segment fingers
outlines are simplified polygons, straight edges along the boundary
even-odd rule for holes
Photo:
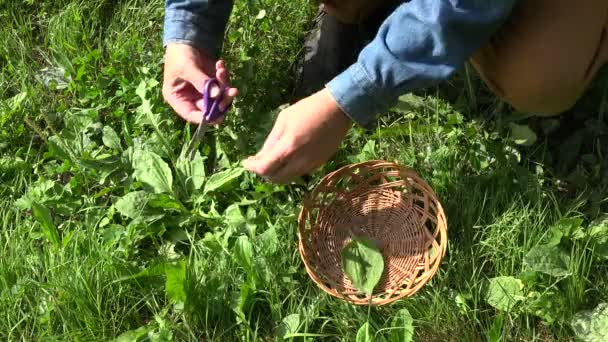
[[[180,77],[192,85],[200,94],[204,93],[204,87],[205,83],[210,77],[206,74],[195,64],[191,63],[186,65],[182,75]]]
[[[305,162],[298,160],[298,158],[291,158],[288,162],[284,163],[284,166],[276,171],[275,173],[269,176],[269,180],[273,182],[273,183],[284,184],[290,183],[292,181],[297,177],[304,174],[309,171],[309,167],[307,167]]]
[[[252,172],[265,176],[271,173],[280,166],[281,160],[285,158],[288,151],[287,148],[288,144],[284,143],[282,145],[280,140],[285,130],[285,121],[281,115],[279,115],[261,150],[254,156],[247,159],[244,163],[245,168]]]
[[[224,110],[229,107],[236,96],[238,96],[238,89],[229,86],[230,82],[228,69],[225,67],[225,63],[222,59],[216,62],[216,78],[219,82],[221,87],[228,87],[225,94],[223,99],[220,104],[220,109]]]
[[[260,150],[255,156],[258,157],[265,154],[272,149],[272,147],[278,142],[281,137],[285,129],[285,123],[284,116],[279,115],[271,131],[267,137],[262,148]]]
[[[181,84],[176,86],[163,86],[163,96],[167,102],[182,119],[192,123],[199,123],[203,116],[202,111],[196,106],[193,94],[196,92],[191,86],[185,86]]]
[[[282,167],[285,160],[287,160],[289,151],[287,144],[279,144],[274,145],[272,149],[266,153],[255,157],[251,157],[244,161],[243,165],[248,171],[253,172],[259,175],[268,177],[268,176],[272,175]]]

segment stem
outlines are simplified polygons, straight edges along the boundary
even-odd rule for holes
[[[171,160],[174,167],[175,167],[174,158],[175,157],[172,150],[170,145],[161,132],[158,126],[158,124],[154,119],[152,115],[151,109],[151,105],[148,99],[142,99],[142,101],[148,102],[148,108],[151,110],[146,110],[145,112],[155,132],[158,136],[160,138],[161,142],[170,154],[171,156]]]

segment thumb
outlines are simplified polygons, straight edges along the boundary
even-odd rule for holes
[[[205,81],[211,78],[195,63],[190,63],[184,68],[183,73],[181,78],[190,83],[200,94],[204,93],[204,89]]]

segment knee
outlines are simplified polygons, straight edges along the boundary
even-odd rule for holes
[[[578,100],[580,92],[577,87],[569,86],[565,84],[544,84],[540,85],[529,84],[525,85],[513,85],[510,87],[506,87],[503,96],[504,100],[517,110],[522,112],[531,113],[540,116],[549,116],[561,114],[574,106]]]
[[[578,82],[569,77],[565,73],[562,75],[553,71],[542,71],[536,70],[536,72],[523,74],[501,73],[496,73],[492,81],[494,85],[493,87],[498,96],[517,110],[522,112],[531,113],[540,116],[549,116],[561,114],[574,106],[580,97],[584,90],[584,86],[582,82]]]

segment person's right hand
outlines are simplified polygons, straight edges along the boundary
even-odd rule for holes
[[[220,60],[214,63],[206,53],[186,44],[169,44],[166,49],[165,54],[164,76],[162,93],[165,100],[175,111],[178,115],[187,121],[198,124],[201,120],[203,115],[203,94],[205,81],[214,77],[219,81],[221,87],[229,86],[229,74],[224,62]],[[224,109],[229,107],[233,100],[238,94],[238,88],[229,87],[219,108]],[[217,96],[219,89],[212,89],[211,97]],[[214,124],[219,122],[211,122]]]

